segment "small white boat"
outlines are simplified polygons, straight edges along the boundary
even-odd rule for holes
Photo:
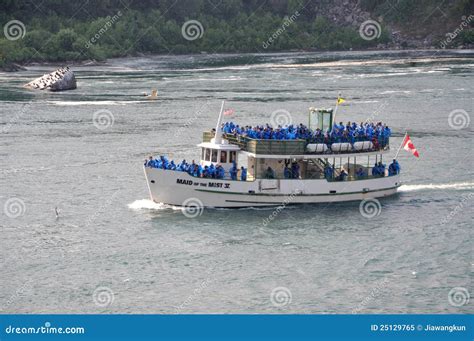
[[[399,172],[390,175],[385,171],[378,175],[372,175],[372,166],[376,163],[381,162],[390,150],[388,142],[382,147],[378,145],[376,150],[370,140],[356,144],[346,142],[329,144],[313,143],[304,139],[281,140],[256,139],[222,133],[223,106],[222,106],[215,131],[204,132],[202,143],[198,144],[201,156],[199,168],[219,164],[225,172],[224,177],[209,178],[195,175],[191,172],[167,169],[145,162],[144,170],[151,199],[155,202],[187,207],[203,207],[236,208],[311,203],[352,201],[394,195],[401,184]],[[320,110],[318,114],[317,125],[323,132],[332,128],[333,110]],[[236,175],[234,166],[239,170],[243,166],[247,173],[245,180],[241,180],[241,174]],[[289,178],[288,173],[289,164],[299,170]],[[234,171],[233,177],[230,170]]]

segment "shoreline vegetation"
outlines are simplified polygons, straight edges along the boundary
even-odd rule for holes
[[[38,63],[98,64],[110,58],[158,55],[189,54],[253,53],[373,50],[454,49],[474,47],[474,3],[468,0],[446,0],[442,9],[435,1],[421,0],[416,2],[409,0],[400,0],[393,9],[390,0],[307,0],[273,1],[251,0],[227,0],[215,4],[206,0],[183,0],[176,2],[172,0],[128,2],[116,0],[91,4],[49,0],[44,0],[35,10],[30,3],[5,0],[0,5],[0,17],[4,32],[0,39],[0,69],[7,71],[22,70],[23,66]]]

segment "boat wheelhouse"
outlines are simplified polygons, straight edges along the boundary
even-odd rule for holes
[[[390,174],[383,168],[373,173],[374,166],[387,160],[390,150],[388,137],[381,143],[364,139],[340,139],[328,141],[325,137],[297,139],[261,139],[223,131],[223,105],[215,130],[203,132],[203,141],[199,144],[201,159],[198,165],[170,165],[166,159],[145,162],[144,169],[151,199],[156,202],[180,206],[223,207],[250,207],[310,203],[349,201],[388,196],[394,194],[400,185],[400,176],[398,171]],[[319,132],[326,132],[332,130],[334,114],[330,109],[311,109],[314,124]]]

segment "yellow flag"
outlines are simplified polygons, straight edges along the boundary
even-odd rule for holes
[[[337,103],[338,105],[344,103],[345,101],[343,98],[339,97],[338,96]]]

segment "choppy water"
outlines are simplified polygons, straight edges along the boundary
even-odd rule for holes
[[[0,174],[1,234],[0,311],[11,313],[97,313],[352,313],[454,313],[472,311],[472,301],[461,306],[463,292],[449,301],[449,292],[458,286],[472,292],[473,259],[472,236],[473,201],[472,122],[473,97],[474,51],[443,53],[425,52],[373,52],[252,55],[189,56],[118,59],[101,66],[74,67],[78,80],[78,90],[61,93],[24,90],[20,85],[56,67],[34,66],[20,73],[0,73]],[[179,209],[150,202],[141,166],[146,153],[165,153],[176,158],[197,159],[201,132],[214,126],[222,98],[235,110],[234,121],[251,124],[268,122],[272,112],[282,109],[291,112],[293,123],[306,122],[306,113],[309,106],[330,107],[340,90],[348,102],[338,113],[339,119],[362,121],[369,117],[388,122],[394,131],[393,146],[398,146],[404,131],[408,130],[422,157],[418,160],[403,151],[400,158],[404,183],[398,195],[382,201],[381,214],[369,219],[359,213],[359,203],[288,206],[267,226],[261,222],[271,214],[273,209],[207,210],[195,219],[186,218]],[[93,124],[93,114],[107,109],[113,115],[113,124],[100,131]],[[139,95],[157,87],[160,99],[150,102]],[[457,109],[454,119],[449,122],[449,114]]]

